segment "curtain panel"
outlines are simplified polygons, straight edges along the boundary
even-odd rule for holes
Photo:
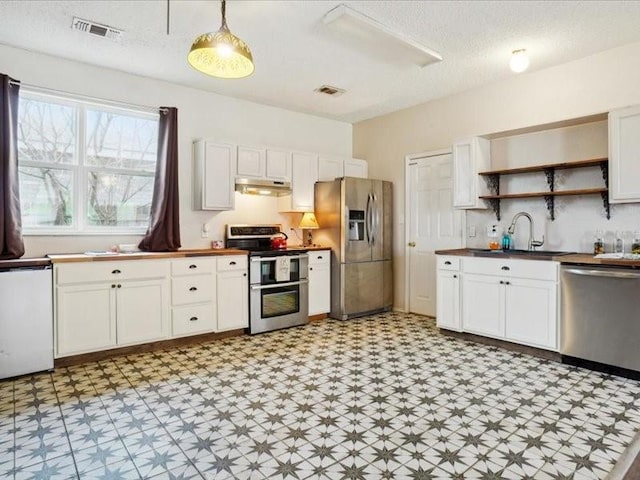
[[[1,87],[0,100],[0,214],[0,259],[11,259],[20,258],[24,253],[24,245],[21,230],[21,216],[19,190],[17,146],[19,83],[6,75],[0,74]]]
[[[148,251],[174,251],[180,248],[179,200],[178,183],[178,113],[176,107],[161,107],[159,123],[157,161],[152,203],[150,211],[150,224],[146,234],[138,245],[141,250]]]

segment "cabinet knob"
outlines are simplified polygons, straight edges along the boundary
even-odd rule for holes
[[[194,292],[192,291],[197,291],[197,287],[191,287],[190,286],[189,291]]]
[[[117,285],[113,284],[112,283],[111,288],[116,288],[116,286]]]
[[[191,317],[190,320],[190,321],[194,322],[192,321],[197,321],[198,319],[198,317],[194,316],[195,317]]]
[[[451,262],[449,261],[445,261],[444,264],[447,265],[451,265]]]
[[[499,283],[502,284],[506,283],[505,282],[501,280]]]
[[[508,281],[505,282],[506,285],[510,285],[510,282]]]
[[[311,267],[309,267],[309,270],[311,271],[314,269]]]
[[[324,258],[321,256],[316,257],[319,259],[317,260],[320,260]]]
[[[198,266],[194,264],[190,264],[192,265],[189,265],[189,269],[196,269],[197,267]]]
[[[236,265],[236,262],[234,261],[232,261],[228,264],[232,265]]]
[[[509,271],[510,269],[511,268],[507,266],[503,266],[502,265],[501,270],[505,271]]]
[[[453,278],[457,278],[457,275],[453,275]]]
[[[247,273],[243,273],[243,276],[246,277],[247,275]]]
[[[408,243],[409,248],[410,247],[414,247],[416,246],[416,242],[412,242],[414,241]]]
[[[119,284],[118,283],[117,288],[121,288],[122,286],[123,285]]]
[[[114,269],[113,271],[112,269],[112,274],[120,274],[121,272],[122,271],[118,269]]]

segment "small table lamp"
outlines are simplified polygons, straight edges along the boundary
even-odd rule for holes
[[[313,212],[305,212],[303,215],[298,228],[304,229],[302,230],[307,230],[307,237],[306,246],[311,246],[313,243],[313,238],[311,230],[320,228]]]

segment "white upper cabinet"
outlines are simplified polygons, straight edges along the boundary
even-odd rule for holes
[[[621,203],[640,202],[640,105],[610,112],[608,124],[609,130],[609,202],[614,203]]]
[[[344,176],[351,177],[364,178],[368,178],[368,165],[365,160],[357,159],[351,158],[353,159],[344,159]]]
[[[295,152],[292,155],[292,194],[287,196],[279,197],[279,210],[282,212],[305,212],[314,210],[314,185],[317,180],[318,168],[318,154]]]
[[[236,173],[238,177],[242,177],[263,178],[265,175],[265,150],[257,148],[244,146],[237,146],[237,164]]]
[[[344,162],[343,158],[321,155],[320,154],[318,161],[318,181],[330,181],[344,176]]]
[[[236,146],[229,144],[217,143],[205,140],[194,141],[194,181],[193,190],[194,194],[193,205],[195,210],[232,210],[234,206],[234,201],[236,157]]]
[[[482,208],[487,208],[483,201],[478,196],[487,194],[488,190],[485,181],[479,177],[478,172],[490,170],[490,144],[489,140],[478,137],[471,137],[457,141],[453,145],[453,168],[454,172],[453,183],[453,203],[454,207],[467,209]]]
[[[274,180],[291,181],[291,153],[287,151],[274,149],[266,149],[266,163],[265,174],[266,178]]]

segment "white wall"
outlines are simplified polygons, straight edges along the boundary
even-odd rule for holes
[[[348,124],[218,95],[165,82],[0,45],[0,61],[1,71],[24,83],[81,95],[146,106],[176,106],[179,111],[180,204],[182,248],[203,248],[209,245],[210,240],[224,238],[224,225],[228,223],[283,223],[288,230],[289,224],[299,221],[300,214],[278,215],[275,198],[259,198],[236,194],[236,210],[231,212],[204,212],[192,210],[191,190],[192,180],[192,141],[199,138],[207,138],[249,145],[268,145],[350,157],[352,148],[352,126]],[[26,258],[49,253],[81,252],[90,249],[104,249],[119,243],[137,243],[140,237],[102,236],[25,236]],[[210,239],[202,239],[200,233],[203,222],[210,225]]]
[[[511,75],[496,83],[363,122],[354,125],[354,156],[368,159],[370,177],[394,181],[394,244],[395,308],[403,308],[405,292],[404,185],[404,158],[408,154],[448,148],[455,138],[471,135],[485,135],[598,114],[617,108],[640,103],[640,42],[611,50],[576,61],[541,71],[518,75]],[[640,209],[637,205],[613,207],[611,221],[603,220],[600,200],[597,196],[571,199],[563,199],[553,226],[545,220],[546,212],[544,205],[514,201],[504,209],[504,218],[510,220],[515,211],[528,210],[535,214],[536,228],[543,225],[550,238],[546,248],[560,247],[575,250],[585,250],[588,243],[589,232],[603,225],[610,231],[622,225],[634,230]],[[503,158],[500,167],[553,162],[552,158],[546,159],[517,154]],[[469,213],[467,220],[482,226],[492,218],[487,213]],[[592,151],[601,150],[603,146],[595,143]]]

